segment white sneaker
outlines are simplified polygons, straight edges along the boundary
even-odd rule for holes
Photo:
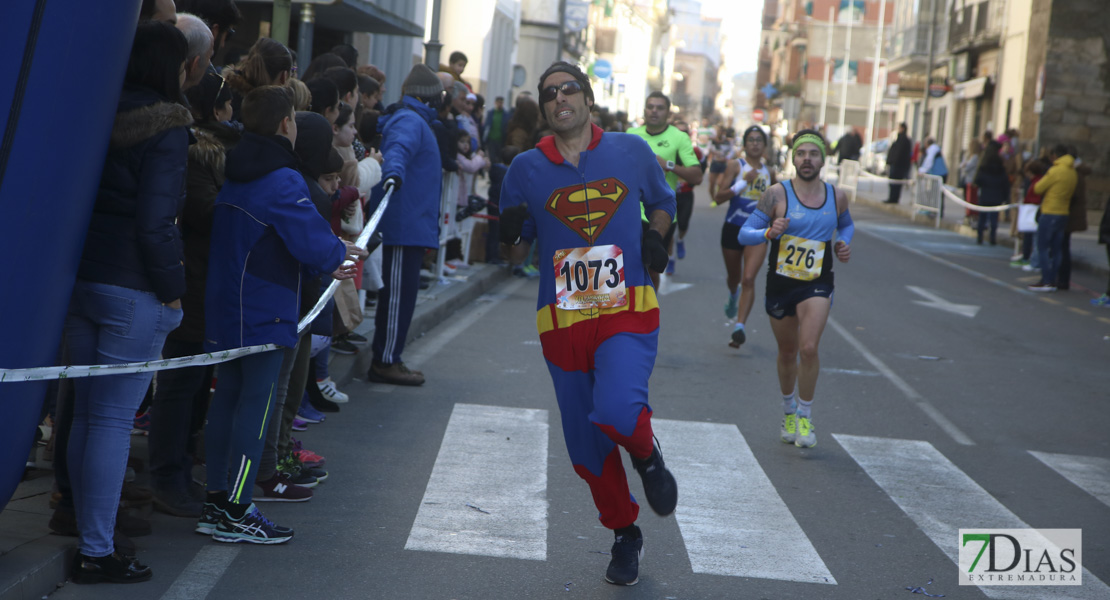
[[[317,382],[318,388],[323,396],[329,400],[336,403],[346,403],[350,401],[348,395],[338,390],[329,376],[327,379]]]
[[[1023,272],[1031,272],[1038,269],[1029,264],[1026,264],[1021,267]]]

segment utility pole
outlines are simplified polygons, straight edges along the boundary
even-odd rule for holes
[[[312,4],[306,3],[301,6],[301,21],[299,27],[298,45],[299,51],[297,54],[298,58],[298,67],[302,75],[307,71],[313,57],[312,53],[314,34],[314,23],[315,19],[314,8]]]
[[[834,30],[835,8],[830,6],[829,13],[826,45],[825,58],[825,71],[822,86],[820,116],[820,126],[825,127],[827,123],[826,116],[829,83],[831,76],[832,58],[831,60],[832,41]]]
[[[433,0],[433,8],[431,26],[429,33],[429,41],[425,43],[425,64],[434,72],[438,71],[440,63],[441,50],[443,46],[438,39],[440,21],[441,5],[441,0]]]
[[[565,45],[566,11],[566,0],[559,0],[558,11],[558,26],[557,47],[555,57],[555,61],[561,61]]]
[[[928,57],[926,67],[926,80],[922,114],[923,126],[920,138],[922,140],[929,135],[928,129],[931,124],[931,119],[929,113],[929,106],[931,91],[931,79],[935,54],[935,30],[937,26],[937,10],[941,0],[932,0],[931,15],[931,20],[928,37]]]
[[[849,0],[849,15],[843,63],[843,69],[839,117],[839,121],[840,135],[842,136],[846,133],[845,124],[848,84],[850,71],[850,60],[851,44],[854,16],[854,10],[853,3]]]
[[[876,108],[876,96],[878,92],[879,68],[881,58],[883,42],[883,32],[885,17],[885,7],[888,0],[880,0],[880,4],[879,23],[877,32],[875,56],[873,64],[872,79],[871,101],[869,104],[869,110],[866,130],[865,145],[865,149],[869,154],[872,146],[874,131],[874,123]],[[878,102],[881,102],[882,97],[880,94]]]

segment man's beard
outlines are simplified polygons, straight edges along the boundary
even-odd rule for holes
[[[814,181],[820,174],[820,169],[815,168],[811,166],[813,170],[812,174],[808,176],[804,175],[800,169],[797,170],[797,174],[800,179],[806,182]]]

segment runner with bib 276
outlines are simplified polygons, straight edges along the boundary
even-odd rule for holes
[[[817,444],[811,413],[819,370],[818,346],[831,308],[833,291],[832,255],[842,262],[848,262],[854,229],[845,193],[818,179],[827,151],[824,139],[814,130],[802,130],[795,135],[792,145],[792,159],[797,176],[769,188],[739,233],[739,243],[748,246],[770,242],[765,305],[778,346],[777,371],[783,398],[784,416],[780,433],[781,441],[807,448]]]

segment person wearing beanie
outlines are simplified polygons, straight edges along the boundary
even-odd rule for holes
[[[570,63],[556,62],[540,77],[539,105],[554,133],[514,159],[503,181],[500,198],[502,241],[512,245],[522,239],[537,244],[541,265],[537,322],[540,340],[560,409],[566,445],[575,470],[589,485],[602,525],[615,533],[606,580],[619,586],[636,584],[644,541],[636,522],[640,507],[631,495],[622,463],[622,446],[642,480],[647,502],[658,515],[671,515],[677,505],[678,487],[653,439],[648,383],[658,349],[659,306],[648,270],[663,271],[669,258],[662,240],[676,212],[675,196],[648,143],[636,135],[604,132],[589,119],[594,99],[587,76]],[[641,227],[641,204],[645,205],[650,228]],[[579,286],[578,272],[587,275]]]
[[[382,191],[393,193],[381,221],[382,243],[382,278],[385,285],[380,289],[372,344],[373,360],[367,375],[368,381],[413,386],[423,385],[425,379],[423,373],[411,370],[403,363],[402,356],[419,289],[419,275],[425,251],[439,247],[438,219],[442,182],[440,151],[431,126],[443,101],[444,89],[435,73],[424,64],[416,64],[402,83],[402,100],[386,109],[379,119],[379,129],[382,134]]]

